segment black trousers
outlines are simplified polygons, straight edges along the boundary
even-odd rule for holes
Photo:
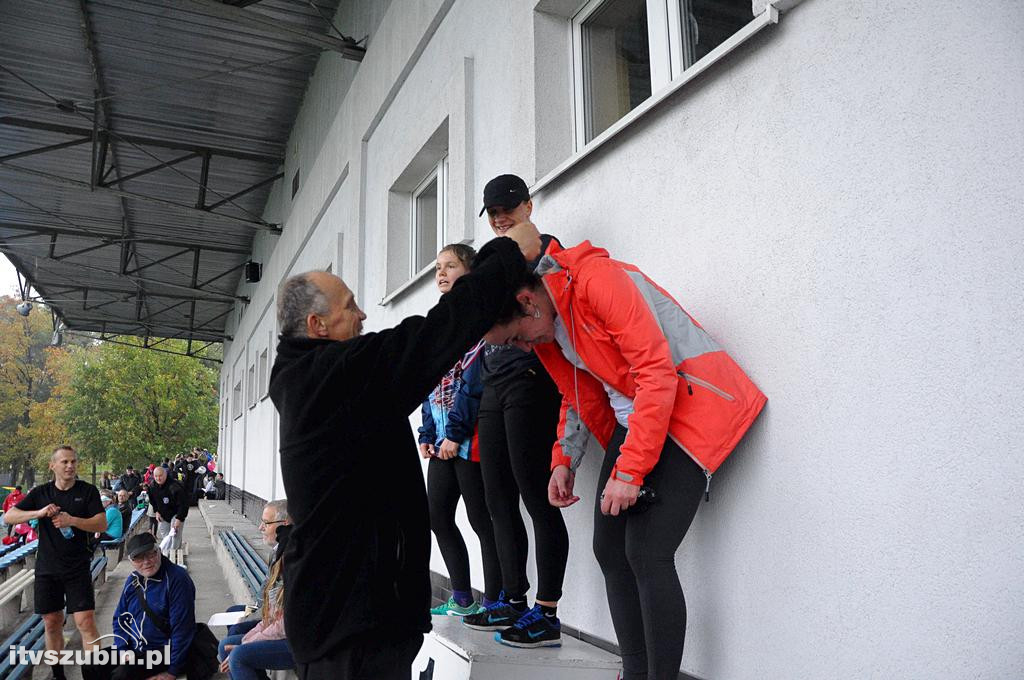
[[[593,549],[605,578],[609,606],[623,661],[623,680],[677,680],[683,651],[686,625],[686,609],[684,596],[675,567],[675,554],[692,522],[704,491],[706,479],[702,469],[670,439],[666,441],[658,463],[646,477],[644,485],[654,488],[658,500],[642,513],[625,512],[615,517],[603,515],[600,510],[600,496],[613,468],[626,434],[626,428],[617,426],[607,448],[595,497],[594,538]]]
[[[561,398],[551,378],[541,369],[530,370],[497,386],[485,385],[478,417],[478,432],[481,454],[481,465],[487,501],[495,532],[504,588],[507,595],[524,595],[530,587],[526,574],[528,542],[519,505],[521,496],[533,523],[538,577],[536,600],[557,601],[561,596],[569,545],[568,535],[560,510],[550,505],[547,498],[552,447],[556,438]]]
[[[428,465],[427,488],[431,528],[437,539],[440,550],[455,590],[471,590],[469,558],[465,542],[455,522],[456,509],[460,495],[464,500],[468,519],[479,540],[484,573],[485,597],[496,601],[502,588],[500,567],[493,529],[485,498],[484,485],[479,463],[456,457],[448,460],[431,459]]]
[[[423,642],[423,634],[416,634],[394,638],[382,636],[363,640],[355,644],[343,646],[329,655],[311,663],[298,663],[296,667],[297,674],[301,680],[409,680],[411,676],[411,666]]]

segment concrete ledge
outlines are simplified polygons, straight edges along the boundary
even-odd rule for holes
[[[519,649],[498,644],[493,640],[494,633],[471,630],[462,624],[460,617],[435,617],[433,621],[434,630],[425,637],[424,644],[413,666],[413,677],[431,667],[436,680],[455,678],[471,680],[504,680],[509,678],[534,677],[549,680],[616,680],[622,666],[619,657],[574,638],[562,635],[562,647],[549,647],[533,649]]]

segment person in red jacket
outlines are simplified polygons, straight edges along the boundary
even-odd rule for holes
[[[16,485],[14,489],[3,501],[2,510],[5,514],[11,507],[13,507],[25,496],[20,485]],[[10,536],[14,525],[8,524],[7,527],[7,536]]]
[[[550,504],[562,508],[575,503],[574,478],[591,436],[605,449],[595,508],[593,548],[605,578],[609,605],[623,660],[623,680],[677,678],[682,656],[686,622],[684,597],[675,568],[675,556],[714,473],[761,411],[767,399],[727,354],[672,297],[632,265],[612,260],[606,251],[585,242],[573,248],[549,250],[509,302],[485,340],[534,350],[563,395],[548,492]]]

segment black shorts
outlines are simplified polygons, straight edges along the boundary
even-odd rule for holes
[[[94,591],[89,567],[71,574],[65,575],[36,575],[34,583],[34,611],[38,614],[45,614],[64,610],[66,605],[68,613],[95,610]]]

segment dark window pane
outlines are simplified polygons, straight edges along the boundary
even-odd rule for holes
[[[684,68],[689,68],[693,63],[702,58],[748,23],[753,19],[751,0],[680,0],[680,17],[683,35]]]
[[[585,114],[587,131],[585,140],[590,141],[651,95],[651,63],[648,39],[648,20],[645,0],[608,0],[582,23]]]
[[[415,250],[416,256],[414,273],[419,271],[434,261],[438,249],[437,236],[438,183],[436,176],[415,198],[416,243]]]

